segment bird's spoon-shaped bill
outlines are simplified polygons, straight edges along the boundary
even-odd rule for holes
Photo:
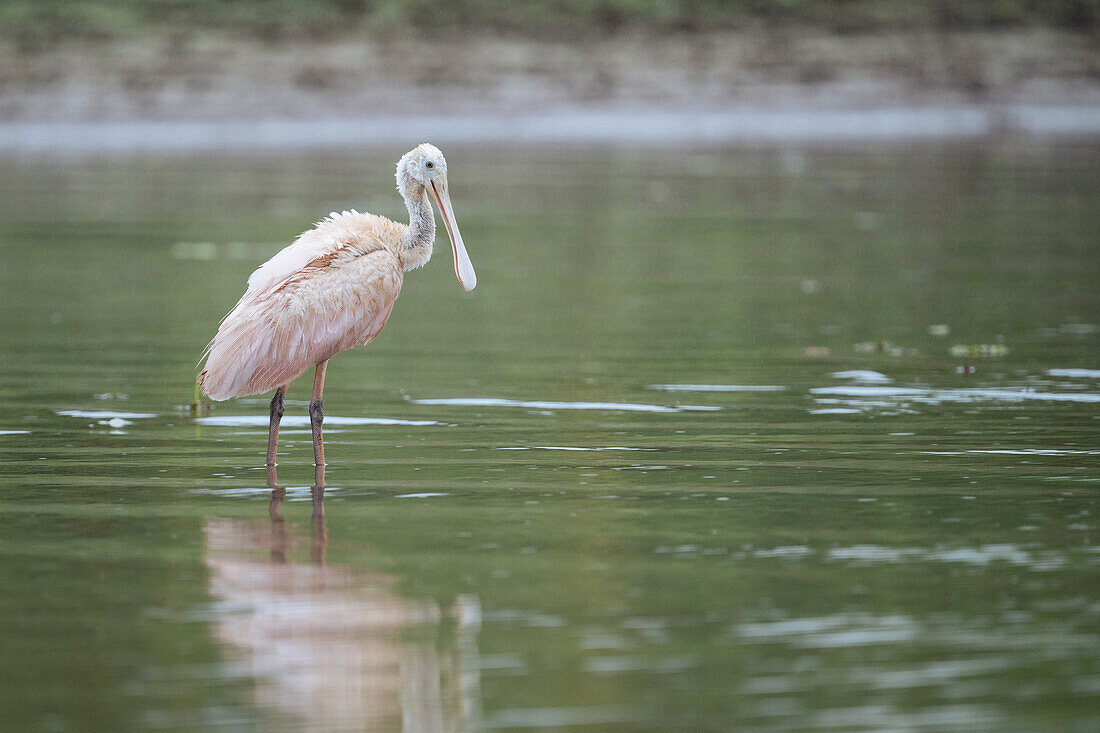
[[[452,245],[455,271],[458,279],[466,291],[471,291],[476,287],[477,279],[472,263],[465,248],[455,217],[447,189],[447,183],[444,175],[441,180],[431,180],[431,190],[439,208]]]

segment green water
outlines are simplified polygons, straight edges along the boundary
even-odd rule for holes
[[[326,393],[328,461],[322,505],[305,418],[309,379],[291,386],[276,483],[264,471],[266,396],[218,404],[201,420],[190,413],[196,360],[252,269],[321,215],[348,207],[400,217],[391,171],[400,149],[265,159],[227,156],[0,161],[0,728],[7,730],[882,730],[1088,731],[1100,726],[1100,556],[1095,545],[1100,482],[1100,147],[1009,141],[885,148],[689,151],[448,149],[453,200],[480,284],[463,294],[441,239],[437,259],[410,277],[380,339],[330,362]]]

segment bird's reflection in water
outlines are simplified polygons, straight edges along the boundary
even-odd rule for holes
[[[273,714],[275,726],[298,730],[335,731],[460,731],[479,727],[480,699],[476,638],[481,612],[476,596],[459,596],[448,609],[431,602],[407,600],[396,593],[397,578],[363,569],[325,563],[328,541],[324,510],[324,466],[319,466],[312,489],[312,527],[308,557],[300,547],[302,540],[280,512],[287,491],[278,485],[274,467],[269,469],[270,521],[206,520],[204,535],[210,594],[222,609],[213,624],[229,662],[241,665],[255,681],[255,702],[262,711]]]

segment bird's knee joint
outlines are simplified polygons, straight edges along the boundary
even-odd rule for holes
[[[310,401],[309,412],[311,418],[311,422],[316,425],[320,425],[323,421],[324,415],[322,402],[318,400]]]

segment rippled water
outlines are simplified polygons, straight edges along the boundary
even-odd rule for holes
[[[1100,559],[1094,543],[1100,486],[1100,229],[1100,153],[1094,144],[993,142],[920,146],[699,151],[448,149],[456,211],[480,278],[477,291],[463,294],[444,256],[410,276],[389,325],[375,344],[332,360],[326,391],[327,473],[314,472],[307,417],[308,379],[290,388],[277,476],[265,471],[266,397],[215,404],[207,415],[191,414],[195,361],[255,266],[319,216],[352,206],[394,216],[403,213],[392,187],[393,150],[296,157],[151,157],[0,161],[0,727],[16,730],[253,729],[276,730],[1095,730],[1100,723]]]

